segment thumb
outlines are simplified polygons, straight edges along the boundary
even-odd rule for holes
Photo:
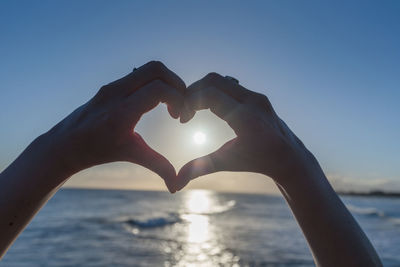
[[[216,172],[217,172],[215,161],[213,159],[213,153],[208,155],[195,159],[185,164],[180,170],[177,177],[177,182],[176,186],[177,192],[183,188],[192,180],[198,177]]]
[[[237,168],[235,158],[235,153],[237,149],[237,137],[225,143],[225,144],[217,150],[205,156],[190,161],[183,166],[179,171],[177,178],[176,186],[176,190],[178,191],[185,187],[190,181],[198,177],[216,172],[223,171],[233,171]]]
[[[176,190],[180,190],[188,184],[192,180],[198,177],[209,174],[221,171],[228,171],[232,169],[232,157],[229,156],[231,152],[234,148],[235,138],[234,140],[229,141],[216,151],[207,155],[193,160],[185,164],[180,170],[177,177]]]
[[[139,134],[135,132],[134,135],[134,141],[135,145],[133,158],[132,162],[140,165],[158,174],[164,181],[168,189],[172,193],[176,192],[175,186],[177,178],[175,169],[169,161],[163,156],[149,146]]]

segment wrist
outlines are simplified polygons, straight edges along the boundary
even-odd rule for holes
[[[48,176],[56,183],[63,183],[68,178],[82,169],[70,159],[74,158],[72,154],[67,147],[69,147],[67,142],[63,141],[64,138],[60,137],[53,129],[36,138],[31,144],[28,148],[31,151],[28,156],[34,153],[33,157],[37,158],[38,164],[40,164],[39,168],[45,169]]]
[[[272,179],[283,188],[295,187],[299,183],[306,184],[313,183],[324,180],[327,180],[318,162],[312,153],[306,149],[302,151],[290,154],[285,161],[281,172]]]
[[[47,134],[43,134],[35,139],[1,174],[0,178],[0,182],[4,187],[12,188],[21,195],[28,190],[35,196],[45,195],[62,185],[74,172],[72,169],[63,166],[62,162],[58,160],[58,156],[55,152],[54,147],[51,146]],[[12,177],[12,179],[7,179],[4,177]]]

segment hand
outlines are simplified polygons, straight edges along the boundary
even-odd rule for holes
[[[227,122],[234,131],[237,137],[229,141],[216,151],[208,155],[192,160],[183,166],[178,175],[178,190],[182,189],[190,180],[200,176],[220,171],[241,171],[261,173],[269,176],[279,183],[290,177],[290,172],[298,171],[298,168],[304,168],[304,161],[312,162],[313,157],[300,141],[277,115],[267,97],[261,94],[250,91],[233,81],[215,73],[211,73],[188,87],[185,96],[185,110],[181,115],[181,122],[187,122],[192,118],[197,110],[209,109],[219,117]]]
[[[95,165],[117,161],[127,161],[141,165],[155,172],[164,179],[169,191],[174,192],[174,185],[176,178],[176,173],[174,168],[168,160],[148,146],[138,133],[134,133],[134,128],[142,115],[155,107],[161,102],[166,103],[171,116],[178,119],[183,103],[183,94],[186,87],[184,83],[180,78],[161,63],[152,61],[146,64],[123,78],[102,87],[96,95],[87,103],[76,110],[47,133],[52,143],[56,143],[58,148],[56,154],[60,155],[58,160],[63,161],[64,166],[71,168],[76,172]]]

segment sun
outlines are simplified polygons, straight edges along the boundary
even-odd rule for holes
[[[205,143],[206,141],[206,135],[202,132],[198,131],[194,133],[193,138],[194,143],[195,143],[199,145],[201,145]]]

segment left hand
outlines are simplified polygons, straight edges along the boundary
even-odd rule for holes
[[[135,127],[142,115],[155,107],[161,102],[166,103],[171,116],[175,118],[179,117],[183,102],[183,94],[186,87],[184,83],[179,77],[160,62],[152,61],[135,70],[125,77],[102,87],[96,95],[87,103],[80,107],[58,124],[46,134],[47,141],[53,148],[52,154],[58,155],[57,161],[62,161],[65,168],[72,169],[73,173],[95,165],[117,161],[126,161],[141,165],[153,171],[163,178],[170,192],[175,192],[174,186],[176,178],[176,173],[174,168],[166,158],[148,146],[138,133],[134,132]]]

